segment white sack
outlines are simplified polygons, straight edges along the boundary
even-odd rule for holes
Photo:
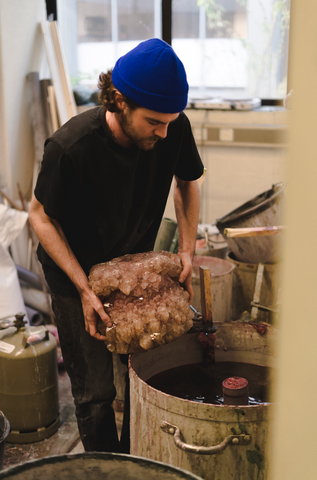
[[[19,234],[23,228],[28,217],[27,213],[11,209],[1,204],[0,205],[0,319],[14,315],[19,312],[26,312],[21,290],[16,269],[13,261],[7,250],[8,247]]]
[[[4,248],[8,248],[11,244],[16,238],[22,230],[25,224],[28,217],[28,213],[9,208],[2,204],[0,204],[0,242]]]

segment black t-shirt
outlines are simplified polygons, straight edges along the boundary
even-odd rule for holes
[[[203,174],[203,166],[192,135],[190,124],[185,114],[181,113],[177,119],[169,125],[167,137],[158,141],[152,150],[144,151],[135,147],[128,149],[117,145],[111,137],[106,121],[104,107],[95,107],[73,118],[63,126],[46,141],[43,159],[35,191],[36,198],[44,207],[45,214],[59,222],[76,257],[87,275],[93,265],[129,253],[136,253],[152,250],[165,207],[174,174],[182,180],[195,180]],[[52,292],[67,296],[77,296],[77,290],[67,276],[54,262],[39,244],[38,256],[42,264],[46,278]]]

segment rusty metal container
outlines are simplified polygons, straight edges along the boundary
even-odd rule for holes
[[[270,455],[269,444],[272,410],[272,403],[256,405],[229,406],[199,403],[178,398],[164,393],[149,386],[146,381],[158,373],[178,366],[202,362],[202,350],[195,334],[184,336],[172,343],[144,353],[132,355],[130,359],[131,405],[131,454],[141,456],[184,468],[206,480],[265,480],[270,478]],[[262,337],[251,325],[238,322],[217,323],[216,361],[242,362],[271,367],[275,366],[274,348],[276,331],[270,324]]]
[[[272,186],[270,190],[264,192],[245,203],[233,211],[216,221],[216,225],[220,232],[224,234],[224,228],[231,228],[255,227],[268,226],[278,226],[283,225],[284,195],[284,184],[280,183]],[[272,264],[280,261],[281,245],[283,232],[282,231],[275,235],[254,237],[237,237],[231,238],[224,235],[225,240],[228,242],[229,248],[234,254],[238,261],[257,264],[257,263]]]
[[[194,256],[193,263],[192,284],[194,292],[194,297],[191,304],[201,313],[201,296],[200,281],[199,266],[207,266],[210,272],[213,318],[213,322],[221,322],[230,321],[232,318],[231,314],[233,271],[235,267],[232,263],[226,260],[218,258],[206,256]]]
[[[126,455],[110,453],[99,453],[91,452],[89,453],[53,456],[25,463],[0,472],[0,480],[10,479],[11,480],[54,480],[58,479],[69,480],[123,480],[202,480],[201,478],[182,469],[170,466],[162,463],[141,458],[130,455]]]

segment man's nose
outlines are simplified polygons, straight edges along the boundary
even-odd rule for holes
[[[161,124],[157,125],[154,132],[155,134],[156,135],[162,138],[166,138],[167,134],[168,126],[168,124]]]

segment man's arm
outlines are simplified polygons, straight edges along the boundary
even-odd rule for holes
[[[45,214],[43,205],[35,197],[31,200],[29,215],[30,221],[39,240],[44,249],[56,264],[66,273],[77,289],[81,299],[85,321],[85,329],[89,334],[97,339],[103,340],[107,339],[97,331],[98,316],[108,327],[112,325],[111,320],[104,310],[102,303],[94,294],[89,286],[87,277],[71,249],[62,229],[59,223]]]
[[[200,190],[197,181],[184,181],[175,176],[174,202],[179,232],[179,255],[181,258],[183,266],[183,270],[180,276],[179,281],[184,284],[190,295],[190,301],[193,297],[193,290],[191,282],[192,266],[192,259],[194,255],[196,240],[200,206]]]

